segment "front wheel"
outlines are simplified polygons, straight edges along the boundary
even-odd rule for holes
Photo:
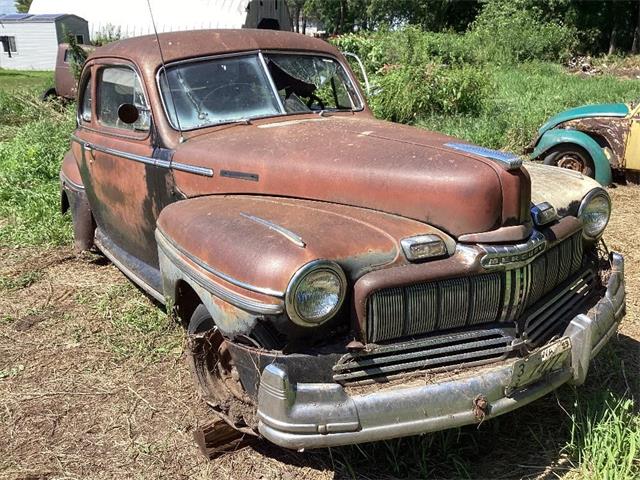
[[[229,351],[227,341],[219,330],[205,306],[201,304],[195,310],[191,317],[188,327],[188,335],[186,353],[192,375],[202,397],[214,411],[217,417],[213,422],[199,428],[195,433],[195,438],[202,452],[210,458],[217,452],[222,451],[232,445],[234,440],[245,434],[255,435],[256,422],[252,405],[239,380],[239,375]]]
[[[584,149],[576,145],[559,145],[548,150],[545,154],[543,161],[545,165],[555,166],[579,172],[588,177],[595,178],[595,169],[593,161],[590,154]]]

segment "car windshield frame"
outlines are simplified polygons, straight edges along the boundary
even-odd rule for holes
[[[358,83],[350,71],[336,56],[322,52],[318,52],[287,50],[253,50],[232,53],[199,57],[175,61],[160,67],[156,74],[156,85],[166,119],[171,128],[177,131],[186,132],[239,123],[248,123],[252,120],[285,116],[294,116],[304,114],[319,114],[339,112],[360,112],[364,110],[366,105]],[[188,127],[181,125],[177,125],[169,110],[169,105],[175,114],[174,99],[166,90],[167,82],[166,70],[177,66],[238,57],[256,57],[259,61],[261,72],[267,78],[270,90],[277,101],[279,108],[278,112],[271,114],[241,117],[237,119],[214,122]],[[265,56],[271,55],[310,56],[333,61],[342,71],[345,81],[348,81],[358,103],[352,108],[335,108],[311,109],[304,111],[291,112],[286,110],[275,84],[272,74],[267,64]]]

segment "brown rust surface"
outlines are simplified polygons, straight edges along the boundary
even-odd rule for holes
[[[313,199],[380,210],[428,223],[455,236],[486,231],[527,221],[530,198],[530,180],[525,170],[507,171],[498,163],[483,157],[465,154],[445,146],[452,138],[444,135],[415,128],[371,119],[366,116],[335,116],[320,119],[316,116],[305,119],[295,117],[297,121],[272,120],[251,125],[238,125],[194,138],[179,146],[174,156],[175,161],[214,168],[217,174],[212,178],[198,177],[182,172],[175,172],[176,184],[188,196],[227,193],[253,193]],[[259,182],[217,176],[218,169],[241,171],[258,175]]]
[[[613,168],[621,167],[621,162],[624,156],[626,141],[630,126],[630,121],[628,118],[602,117],[592,117],[590,118],[581,118],[565,122],[559,125],[555,128],[565,128],[578,130],[591,135],[596,135],[605,139],[611,148],[613,156],[610,160]]]
[[[73,186],[83,186],[83,184],[78,165],[75,159],[75,156],[72,149],[65,154],[62,164],[61,168],[61,172],[63,176],[74,184]]]
[[[325,41],[307,36],[283,31],[248,29],[226,29],[222,30],[199,30],[161,33],[158,35],[165,63],[188,58],[225,54],[246,51],[269,50],[292,50],[322,52],[330,54],[337,54],[338,50]],[[90,59],[109,57],[124,58],[130,59],[139,65],[154,69],[161,64],[161,59],[157,41],[155,35],[147,35],[110,43],[97,49],[91,54]]]

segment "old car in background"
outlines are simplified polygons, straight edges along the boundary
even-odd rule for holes
[[[54,85],[46,90],[42,96],[43,100],[56,97],[68,100],[75,100],[77,92],[77,79],[74,73],[73,63],[75,62],[78,69],[81,69],[86,56],[92,52],[96,47],[92,45],[80,45],[76,46],[85,54],[80,56],[82,58],[75,58],[74,55],[77,55],[74,50],[68,43],[59,44],[56,59],[56,64],[54,74]]]
[[[613,178],[613,173],[619,173],[621,177],[626,175],[638,178],[640,171],[640,104],[616,104],[589,105],[571,109],[560,113],[548,120],[539,130],[538,135],[527,150],[533,159],[541,160],[546,164],[574,170],[595,179],[602,185],[609,185]]]
[[[327,42],[292,33],[256,30],[174,32],[120,41],[95,50],[86,63],[81,76],[76,129],[61,169],[62,208],[71,211],[77,248],[97,247],[137,285],[158,301],[174,309],[187,334],[187,356],[198,388],[222,426],[201,436],[206,448],[225,442],[235,430],[262,436],[279,445],[297,449],[357,443],[428,432],[482,421],[521,407],[568,382],[584,383],[591,360],[615,332],[625,309],[623,258],[600,242],[612,211],[609,196],[596,182],[577,173],[542,165],[523,165],[520,157],[475,146],[445,135],[374,119],[343,55]]]

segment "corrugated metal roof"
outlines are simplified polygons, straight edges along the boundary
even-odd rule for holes
[[[16,13],[17,14],[12,14],[0,15],[0,21],[5,22],[12,22],[21,21],[32,16],[32,15],[28,14],[24,14]]]
[[[57,21],[72,15],[68,14],[40,14],[36,15],[26,14],[8,14],[6,15],[0,15],[0,22],[9,23],[49,23]]]

